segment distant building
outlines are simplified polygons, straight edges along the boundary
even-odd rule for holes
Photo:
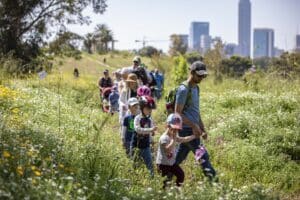
[[[228,57],[230,57],[234,55],[237,55],[238,53],[238,45],[233,43],[229,43],[225,45],[224,48],[225,55]]]
[[[274,57],[280,57],[284,52],[284,50],[282,49],[280,49],[276,47],[274,49]]]
[[[300,34],[296,35],[296,51],[299,52],[300,52],[300,35],[298,35]]]
[[[300,35],[296,35],[296,47],[299,48],[300,48]]]
[[[256,28],[255,30],[254,28],[254,33],[253,52],[253,56],[254,58],[265,57],[274,57],[274,33],[273,29],[263,28]]]
[[[211,46],[212,40],[211,36],[207,35],[201,35],[200,38],[200,52],[204,54],[209,50],[211,49]]]
[[[250,56],[251,34],[251,4],[249,0],[241,0],[239,1],[238,18],[238,37],[239,53],[241,56],[248,57]]]
[[[188,37],[190,37],[186,34],[178,34],[178,35],[180,39],[183,43],[185,45],[188,47]]]
[[[203,35],[209,35],[209,23],[207,22],[192,22],[190,27],[189,42],[189,48],[192,50],[200,51],[200,36]]]

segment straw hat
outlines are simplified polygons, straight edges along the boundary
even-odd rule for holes
[[[137,83],[138,78],[136,74],[130,73],[127,78],[126,81],[127,82],[136,82]]]

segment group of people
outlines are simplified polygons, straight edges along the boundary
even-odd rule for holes
[[[208,153],[204,146],[200,142],[200,137],[206,140],[207,134],[199,111],[200,105],[199,99],[200,89],[197,85],[207,76],[207,72],[205,64],[199,61],[195,61],[190,67],[189,75],[186,84],[179,85],[176,94],[176,99],[173,113],[169,114],[166,120],[166,129],[159,139],[156,160],[157,168],[160,174],[166,178],[163,185],[165,189],[175,175],[176,177],[176,185],[181,186],[184,181],[184,172],[180,165],[187,157],[188,154],[191,150],[195,155],[195,159],[202,167],[204,174],[211,180],[215,179],[216,173],[210,162]],[[99,87],[101,91],[105,91],[105,86],[111,86],[114,92],[118,94],[118,104],[119,122],[121,126],[121,137],[124,148],[128,158],[133,160],[136,165],[140,160],[145,164],[151,177],[155,176],[151,152],[151,145],[153,138],[157,131],[157,127],[154,122],[151,116],[152,112],[156,107],[157,96],[152,97],[155,90],[151,90],[151,74],[146,69],[142,70],[140,68],[141,61],[139,57],[133,58],[133,66],[124,68],[120,72],[119,77],[117,74],[115,84],[108,75],[108,71],[104,71],[105,78],[99,80]],[[109,100],[113,93],[109,94]],[[177,149],[177,142],[179,145]]]
[[[110,77],[108,69],[105,69],[103,73],[103,77],[99,78],[98,85],[100,93],[101,102],[109,107],[109,113],[121,112],[124,116],[124,104],[127,104],[128,97],[124,97],[124,94],[132,96],[136,96],[137,90],[139,86],[147,86],[151,91],[151,96],[156,99],[160,99],[162,95],[163,88],[164,82],[164,77],[162,73],[157,69],[149,71],[145,65],[141,63],[140,57],[136,56],[133,60],[133,65],[129,67],[125,67],[114,72],[113,71],[114,80]]]

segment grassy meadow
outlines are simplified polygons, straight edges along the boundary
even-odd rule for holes
[[[203,120],[209,133],[209,140],[204,142],[209,151],[212,162],[218,173],[219,182],[210,183],[204,176],[198,165],[194,161],[192,153],[182,166],[186,174],[185,184],[180,191],[173,186],[166,191],[161,190],[163,179],[156,173],[154,180],[149,178],[146,168],[142,164],[136,171],[132,167],[132,163],[126,156],[121,144],[117,115],[111,116],[101,112],[100,108],[97,81],[102,72],[106,68],[112,71],[124,66],[129,66],[133,56],[124,54],[94,55],[83,54],[81,60],[66,59],[62,61],[58,59],[52,73],[42,80],[33,75],[25,79],[7,78],[1,75],[0,86],[0,199],[160,199],[291,199],[300,199],[300,80],[284,80],[266,76],[254,80],[256,84],[248,84],[241,80],[227,78],[220,84],[215,85],[212,76],[203,81],[200,86],[201,94],[201,111]],[[157,65],[166,72],[166,91],[174,86],[172,79],[172,62],[168,57],[158,60],[142,59],[151,70]],[[166,115],[164,111],[164,100],[161,100],[153,114],[154,120],[159,129],[155,137],[154,152],[155,157],[159,135],[163,132]],[[74,66],[79,69],[80,77],[76,80],[72,74]],[[103,64],[103,57],[107,59]]]

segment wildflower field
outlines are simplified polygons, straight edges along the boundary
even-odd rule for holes
[[[209,140],[204,142],[210,153],[211,160],[218,174],[219,182],[210,183],[203,175],[199,167],[194,161],[192,153],[182,165],[186,175],[186,181],[181,190],[171,186],[167,191],[162,191],[162,179],[157,172],[153,179],[149,179],[146,168],[142,165],[134,171],[131,162],[126,156],[120,140],[118,118],[101,112],[97,84],[97,80],[106,66],[96,62],[100,57],[85,55],[81,61],[67,60],[43,80],[34,75],[25,79],[7,78],[1,76],[0,85],[0,199],[159,199],[300,199],[300,80],[288,80],[265,76],[258,79],[255,85],[248,84],[240,80],[224,79],[222,83],[215,85],[212,76],[201,83],[201,113],[209,134]],[[160,129],[155,136],[154,155],[155,157],[159,135],[163,133],[166,116],[164,110],[164,100],[160,100],[153,114],[154,120]],[[130,58],[114,56],[107,59],[111,70],[130,64]],[[167,76],[166,91],[172,87],[171,71],[172,63],[167,60],[162,60]],[[71,74],[75,62],[81,73],[79,78],[75,79]],[[150,67],[154,65],[150,60],[145,60]]]

